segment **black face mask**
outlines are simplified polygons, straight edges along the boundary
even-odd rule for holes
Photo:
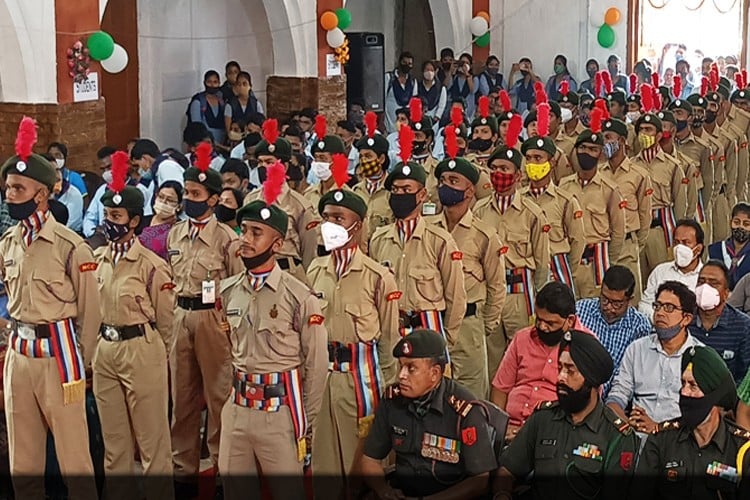
[[[413,150],[413,154],[416,155],[421,155],[425,153],[427,149],[427,142],[425,141],[414,141],[412,142]]]
[[[184,208],[185,214],[189,217],[196,219],[202,217],[209,209],[208,201],[206,200],[198,202],[192,200],[184,199]]]
[[[237,210],[229,208],[223,205],[217,205],[215,209],[214,213],[216,217],[219,222],[226,223],[234,219],[235,219]]]
[[[106,237],[108,241],[113,242],[118,241],[130,231],[129,222],[124,224],[118,224],[105,219],[104,224],[104,228]]]
[[[586,153],[576,152],[578,162],[582,170],[589,171],[593,169],[597,166],[598,162],[598,158],[592,156]]]
[[[558,383],[556,389],[559,405],[566,413],[571,414],[577,413],[583,410],[588,404],[591,398],[591,386],[585,381],[579,390],[575,391],[563,384]],[[563,393],[560,391],[562,390],[566,391]]]
[[[399,69],[399,74],[408,76],[412,68],[409,65],[401,64],[398,69]]]
[[[743,228],[737,227],[739,228],[732,228],[731,233],[733,239],[739,243],[743,243],[747,242],[750,238],[750,231],[746,230]]]
[[[469,150],[481,152],[485,151],[489,149],[493,146],[493,141],[489,139],[474,139],[469,142],[468,147]]]
[[[540,339],[544,344],[550,347],[554,346],[559,344],[562,339],[564,333],[563,329],[559,329],[555,331],[551,332],[543,332],[537,329],[537,332]]]
[[[273,249],[273,241],[266,250],[257,255],[253,257],[247,257],[241,256],[241,258],[245,267],[248,271],[255,269],[269,260],[274,254]]]
[[[215,95],[221,92],[221,89],[216,87],[206,87],[206,93],[211,95]]]
[[[704,421],[707,417],[715,403],[710,397],[695,398],[691,397],[687,397],[680,394],[679,401],[679,406],[681,413],[680,421],[687,429],[694,429]]]
[[[11,218],[18,221],[24,220],[30,217],[37,209],[38,205],[33,196],[31,199],[25,202],[21,203],[7,203],[8,207],[8,211]]]
[[[704,120],[703,118],[694,118],[691,126],[695,129],[699,129],[703,126]]]
[[[417,207],[417,193],[406,193],[402,194],[390,194],[389,205],[396,219],[403,219],[410,215]]]
[[[717,112],[707,110],[705,113],[705,117],[704,119],[705,123],[710,124],[708,125],[713,124],[716,120],[717,116]]]
[[[438,187],[438,194],[441,204],[445,206],[453,206],[458,204],[465,200],[465,191],[454,189],[444,184]]]
[[[677,120],[676,123],[676,128],[677,132],[681,132],[686,129],[688,125],[688,121],[686,120]]]

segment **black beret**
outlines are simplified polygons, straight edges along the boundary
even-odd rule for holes
[[[569,351],[571,357],[578,370],[590,385],[596,387],[601,385],[609,380],[614,370],[614,364],[611,356],[595,336],[576,330],[572,330],[565,333],[561,342],[559,352]]]
[[[728,100],[730,97],[730,88],[726,86],[720,84],[717,88],[717,93],[723,98]]]
[[[441,334],[432,330],[424,329],[417,329],[400,339],[392,351],[395,358],[407,357],[405,358],[434,358],[444,356],[446,349],[446,344],[445,340]]]
[[[643,124],[651,124],[655,126],[658,131],[662,131],[662,122],[656,114],[652,113],[646,113],[638,118],[638,119],[634,125],[635,131],[638,132],[640,128]]]
[[[358,214],[361,219],[364,219],[367,212],[367,205],[363,199],[353,191],[346,189],[339,189],[329,191],[320,198],[318,205],[318,212],[322,215],[325,205],[333,205],[347,208]]]
[[[0,171],[0,175],[4,181],[9,173],[27,177],[37,181],[46,186],[51,190],[57,181],[55,168],[43,156],[36,154],[31,154],[24,162],[19,156],[15,155],[10,158],[5,162]]]
[[[579,94],[579,103],[581,104],[585,102],[593,101],[596,99],[595,98],[592,94],[587,91],[584,91]]]
[[[433,124],[431,118],[425,114],[419,122],[410,122],[411,130],[422,132],[429,136],[434,136],[434,131],[432,128]]]
[[[210,194],[221,194],[222,190],[222,178],[220,173],[210,168],[207,169],[206,172],[201,172],[197,167],[190,167],[184,172],[183,176],[185,181],[192,181],[203,185],[208,190]]]
[[[720,103],[721,101],[721,97],[719,93],[717,92],[708,92],[706,95],[705,99],[709,102]]]
[[[693,113],[693,107],[689,101],[685,99],[677,99],[670,103],[668,107],[669,111],[673,111],[677,109],[683,109],[689,113]]]
[[[513,111],[509,111],[496,115],[496,116],[498,124],[499,125],[506,121],[510,121],[513,117],[517,113]]]
[[[641,102],[641,98],[640,94],[634,93],[627,97],[627,102],[629,103],[633,102],[639,104],[640,106]]]
[[[464,176],[471,182],[476,185],[479,180],[480,174],[476,167],[470,162],[463,158],[459,157],[454,160],[454,159],[447,158],[441,161],[437,166],[434,173],[435,177],[439,179],[443,172],[450,171],[455,172]]]
[[[265,140],[263,140],[256,145],[255,152],[255,156],[258,157],[264,155],[273,156],[283,162],[290,161],[292,154],[291,144],[283,137],[276,138],[275,144],[270,144]]]
[[[544,151],[548,153],[552,157],[558,152],[554,142],[548,137],[533,136],[524,141],[521,148],[522,154],[526,154],[530,150],[534,149]]]
[[[610,118],[602,123],[602,132],[609,131],[614,132],[622,137],[627,137],[628,133],[628,129],[626,123],[620,119],[614,118]]]
[[[278,231],[282,236],[286,236],[288,225],[288,215],[282,209],[275,205],[267,206],[263,200],[254,200],[244,206],[237,211],[236,218],[237,223],[241,225],[243,220],[255,221],[268,226]]]
[[[662,124],[665,122],[668,122],[673,124],[676,125],[676,121],[672,112],[668,110],[664,110],[657,113],[656,112],[657,117],[661,120]]]
[[[610,101],[613,101],[618,103],[623,106],[626,104],[626,97],[625,92],[619,90],[615,90],[607,95],[607,99]]]
[[[389,143],[386,137],[381,134],[376,134],[371,138],[364,136],[356,143],[356,147],[359,151],[366,150],[372,150],[378,155],[382,154],[387,155],[390,147]]]
[[[346,149],[344,144],[340,137],[333,135],[326,135],[322,140],[318,140],[313,143],[311,149],[311,153],[314,154],[318,152],[324,152],[333,154],[338,153],[344,154]],[[257,150],[256,155],[257,157]]]
[[[569,103],[575,106],[579,105],[579,96],[576,92],[569,91],[567,95],[559,94],[557,101],[559,103]]]
[[[493,133],[497,133],[498,129],[498,123],[497,119],[493,114],[485,118],[478,116],[472,121],[471,125],[472,129],[474,129],[479,126],[489,126]]]
[[[555,115],[558,119],[561,118],[561,108],[558,102],[554,101],[549,101],[548,103],[550,107],[550,113]]]
[[[526,116],[523,123],[524,128],[528,128],[528,127],[532,122],[536,122],[537,120],[537,111],[535,110],[530,112],[526,115]]]
[[[575,148],[585,143],[594,144],[601,146],[604,144],[603,137],[603,133],[594,133],[589,129],[585,129],[577,138],[575,144]],[[612,130],[616,132],[616,130]]]
[[[414,162],[409,162],[405,164],[401,162],[396,165],[396,167],[388,175],[384,183],[384,186],[386,190],[390,191],[392,185],[395,180],[406,179],[416,180],[417,181],[424,186],[426,182],[427,175],[424,169],[421,165]]]
[[[746,89],[737,89],[732,93],[731,98],[731,102],[735,102],[739,100],[750,100],[750,91]]]
[[[518,170],[519,168],[520,170],[523,159],[523,155],[516,149],[514,148],[509,148],[504,145],[494,150],[487,160],[487,165],[490,166],[495,159],[500,159],[512,162]]]
[[[688,96],[687,101],[694,107],[700,107],[706,109],[708,103],[706,99],[699,94],[695,93]]]
[[[736,403],[737,395],[733,377],[725,362],[713,348],[704,346],[694,346],[682,353],[681,368],[683,372],[690,366],[696,382],[706,397],[713,397],[716,404],[728,410],[734,409]]]
[[[140,189],[132,186],[127,186],[117,193],[108,188],[102,196],[101,198],[101,202],[104,207],[113,208],[124,208],[131,211],[142,211],[144,206],[144,196]]]

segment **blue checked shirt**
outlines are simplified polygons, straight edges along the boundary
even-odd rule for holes
[[[652,329],[650,322],[644,315],[631,306],[627,310],[624,316],[611,325],[601,315],[599,298],[579,300],[576,305],[577,314],[581,322],[594,333],[613,359],[615,372],[619,367],[626,349],[634,340],[649,335]],[[614,374],[603,388],[603,397],[607,396],[613,380]]]

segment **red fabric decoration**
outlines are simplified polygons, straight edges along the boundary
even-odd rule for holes
[[[541,82],[537,81],[534,85],[536,104],[538,106],[543,103],[548,101],[548,97],[544,89],[544,85]]]
[[[651,76],[652,84],[653,87],[658,89],[660,85],[660,78],[658,72],[654,72]]]
[[[279,136],[278,127],[278,121],[275,119],[268,119],[263,122],[262,127],[262,134],[265,141],[269,144],[275,144],[275,143]]]
[[[537,105],[537,135],[542,137],[546,137],[549,133],[550,111],[550,106],[547,102]]]
[[[315,118],[315,122],[314,129],[316,135],[319,140],[323,140],[323,139],[327,134],[327,122],[325,116],[321,114],[317,114]]]
[[[569,82],[567,79],[560,83],[559,92],[562,96],[567,96],[569,93],[570,89]]]
[[[640,90],[643,110],[647,113],[651,112],[654,106],[653,95],[652,87],[645,83],[641,85]]]
[[[111,191],[119,193],[123,190],[126,185],[126,180],[128,175],[129,165],[129,157],[127,153],[123,151],[117,151],[111,155],[111,167],[112,181],[108,186]]]
[[[748,87],[748,73],[747,69],[742,69],[741,72],[743,81],[743,85],[742,87],[743,89]]]
[[[501,104],[502,109],[503,107],[503,112],[509,112],[512,110],[512,106],[510,97],[507,91],[503,89],[499,93],[499,97]]]
[[[701,85],[700,96],[705,97],[708,91],[709,85],[709,81],[708,77],[704,76],[703,76],[701,80]]]
[[[676,74],[673,78],[673,92],[675,99],[680,99],[680,96],[682,92],[682,80],[680,75]]]
[[[593,97],[597,98],[601,96],[602,86],[603,86],[602,73],[598,71],[595,75],[595,84],[594,88],[595,92],[595,96]]]
[[[602,73],[602,78],[607,94],[611,94],[613,91],[613,84],[612,79],[610,74],[608,70],[603,70]]]
[[[410,119],[413,124],[415,124],[422,121],[423,115],[423,104],[421,99],[417,97],[410,98],[409,105]]]
[[[264,182],[262,187],[264,200],[267,206],[273,205],[282,191],[283,186],[286,181],[286,170],[283,164],[279,161],[278,161],[266,169],[266,181]]]
[[[599,133],[601,130],[603,115],[601,108],[596,107],[591,111],[590,120],[590,130],[594,133]]]
[[[479,113],[482,118],[488,118],[490,113],[489,110],[489,98],[486,96],[481,96],[478,101],[478,107]]]
[[[376,132],[377,128],[377,114],[373,111],[368,111],[364,117],[364,122],[366,126],[368,138],[373,138]]]
[[[348,182],[351,177],[348,172],[348,160],[347,156],[341,153],[337,153],[332,156],[332,164],[330,168],[334,181],[339,189]]]
[[[517,143],[523,127],[523,121],[520,115],[514,114],[510,121],[506,135],[505,145],[509,149],[513,149]]]
[[[636,93],[638,85],[637,84],[638,79],[636,74],[632,72],[629,76],[630,89],[632,93]]]
[[[403,126],[399,129],[399,156],[404,164],[408,162],[411,157],[412,153],[413,144],[414,138],[414,133],[411,127]]]
[[[28,116],[24,116],[20,122],[15,143],[15,149],[16,155],[20,157],[25,162],[33,152],[33,148],[37,141],[37,128],[36,121]]]
[[[464,122],[464,117],[463,112],[460,106],[454,105],[451,109],[450,118],[452,124],[456,127],[461,126]]]
[[[212,158],[212,154],[213,150],[212,145],[208,142],[203,141],[197,146],[195,150],[195,166],[200,172],[205,172],[209,169]]]
[[[734,78],[737,85],[739,89],[743,89],[744,88],[742,74],[738,72],[739,73],[735,73]]]
[[[603,120],[608,120],[610,119],[610,115],[607,102],[605,99],[600,98],[595,101],[595,107],[601,110]]]
[[[456,158],[458,152],[458,148],[456,131],[456,127],[450,126],[444,128],[445,140],[445,150],[449,158],[454,159]]]

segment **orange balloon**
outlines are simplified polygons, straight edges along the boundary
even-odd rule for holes
[[[620,21],[621,15],[620,10],[614,7],[607,9],[605,16],[605,24],[612,26],[616,24]]]
[[[488,13],[485,11],[479,11],[476,15],[476,16],[484,18],[488,23],[490,22],[490,18],[489,13]]]
[[[337,27],[338,23],[338,19],[336,15],[333,11],[326,11],[321,15],[320,22],[322,28],[327,31],[331,30]]]

